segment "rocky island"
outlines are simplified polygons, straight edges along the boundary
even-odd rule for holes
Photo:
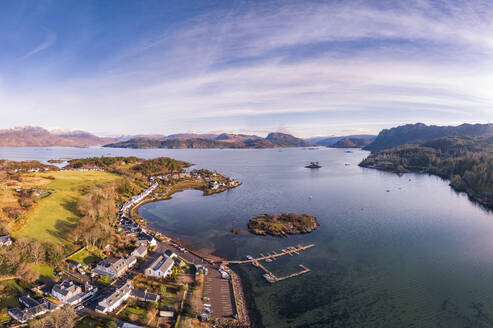
[[[248,230],[252,233],[259,235],[270,235],[282,237],[286,237],[290,234],[299,234],[312,232],[318,228],[319,224],[316,217],[305,214],[285,213],[280,215],[274,214],[264,214],[250,219],[248,226]]]

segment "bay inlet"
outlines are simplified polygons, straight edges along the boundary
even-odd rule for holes
[[[300,263],[311,269],[309,273],[270,285],[262,276],[263,272],[250,265],[236,266],[246,289],[253,316],[260,327],[465,327],[493,327],[493,278],[493,215],[469,201],[467,196],[454,192],[445,181],[433,176],[414,174],[399,175],[361,168],[356,165],[369,153],[357,150],[346,154],[343,149],[224,150],[173,150],[159,149],[145,150],[94,148],[51,148],[0,148],[0,157],[13,160],[35,159],[45,161],[62,157],[117,156],[135,156],[147,158],[165,156],[192,162],[199,168],[213,169],[242,181],[244,185],[223,193],[204,197],[200,191],[189,190],[175,194],[171,200],[145,204],[139,212],[154,228],[181,239],[197,248],[235,260],[293,245],[314,243],[318,245],[296,256],[284,256],[275,261],[261,264],[280,277],[298,271]],[[321,227],[312,233],[281,238],[230,233],[232,228],[244,228],[251,217],[265,213],[281,213],[285,212],[306,213],[317,217]],[[303,167],[311,161],[319,161],[324,167],[315,171]]]

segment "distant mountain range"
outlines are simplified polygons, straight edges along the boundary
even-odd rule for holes
[[[306,147],[315,145],[338,148],[362,148],[373,152],[406,144],[421,144],[427,141],[444,137],[481,136],[493,136],[493,124],[464,124],[457,126],[438,126],[415,123],[382,130],[377,136],[369,135],[359,135],[320,137],[301,139],[288,134],[276,132],[270,133],[266,138],[254,135],[225,133],[217,134],[180,133],[169,135],[145,135],[123,136],[115,138],[108,138],[100,137],[84,131],[52,131],[39,127],[22,127],[0,130],[0,147],[56,146],[65,147],[77,147],[100,146],[116,148],[252,148]]]
[[[287,134],[275,132],[270,134],[265,138],[253,135],[235,134],[229,134],[225,133],[218,135],[209,134],[205,135],[199,134],[177,134],[161,138],[151,138],[147,137],[133,138],[128,140],[105,145],[105,147],[118,148],[174,148],[270,148],[293,147],[302,147],[311,146],[311,143],[302,139]]]
[[[43,128],[37,127],[20,127],[16,128],[0,130],[0,147],[19,147],[40,146],[83,147],[99,145],[103,145],[113,141],[113,139],[107,138],[102,138],[86,132],[81,131],[63,132],[51,132]]]
[[[344,139],[354,139],[369,140],[364,142],[358,140],[356,143],[365,145],[369,143],[375,139],[377,135],[370,135],[363,134],[359,135],[339,136],[318,137],[308,138],[304,140],[314,144],[322,146],[327,146],[329,147],[334,146],[338,148],[359,148],[363,146],[356,147],[343,147],[335,146],[338,142]],[[340,145],[345,143],[349,145],[348,141],[343,141]]]
[[[339,140],[335,143],[331,145],[326,146],[328,147],[337,148],[362,148],[370,144],[372,141],[371,139],[357,138],[350,137],[346,137],[344,138]]]
[[[382,130],[373,142],[365,147],[364,150],[377,151],[387,149],[406,144],[420,144],[424,142],[439,138],[446,137],[477,136],[488,136],[493,135],[493,124],[464,124],[457,126],[437,126],[433,125],[429,126],[422,123],[415,123]]]

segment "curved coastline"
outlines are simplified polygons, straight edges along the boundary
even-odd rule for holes
[[[230,280],[234,304],[238,322],[248,327],[254,327],[257,320],[252,321],[251,314],[252,309],[250,299],[247,295],[244,285],[245,280],[234,270],[226,264],[221,263],[227,259],[215,256],[211,254],[202,254],[199,250],[194,250],[192,244],[192,249],[186,249],[192,254],[202,259],[212,265],[218,264],[222,265],[225,270],[231,276]],[[219,190],[212,190],[204,189],[203,186],[197,186],[178,188],[172,190],[161,197],[155,197],[150,200],[148,196],[130,209],[129,213],[130,219],[142,226],[145,226],[147,230],[153,232],[164,240],[169,242],[182,241],[163,232],[150,227],[146,219],[141,216],[138,212],[139,208],[146,204],[166,200],[171,200],[174,193],[190,190],[198,190],[203,191],[203,196],[208,196],[235,188],[243,184],[239,181],[236,185],[223,188]],[[257,317],[261,315],[256,311],[254,313]]]

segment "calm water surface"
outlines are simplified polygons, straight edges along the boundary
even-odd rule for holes
[[[403,176],[360,168],[356,166],[368,153],[357,150],[349,154],[340,149],[228,150],[140,150],[89,148],[0,148],[0,157],[15,160],[34,159],[45,160],[63,157],[130,155],[144,157],[168,156],[192,162],[199,167],[214,169],[243,181],[243,185],[225,193],[204,197],[197,191],[187,191],[175,194],[172,200],[147,204],[139,211],[153,226],[196,246],[233,259],[280,249],[290,245],[315,242],[317,246],[297,256],[286,256],[265,265],[278,275],[297,271],[300,263],[313,270],[308,274],[271,285],[262,278],[262,272],[253,266],[245,265],[239,267],[260,325],[267,327],[493,327],[493,216],[468,200],[466,196],[453,192],[446,182],[432,176],[409,174]],[[232,228],[244,228],[249,218],[260,213],[305,212],[318,217],[321,227],[314,233],[282,239],[247,234],[235,235],[230,232]],[[314,160],[322,162],[323,168],[316,170],[304,169],[305,164]]]

